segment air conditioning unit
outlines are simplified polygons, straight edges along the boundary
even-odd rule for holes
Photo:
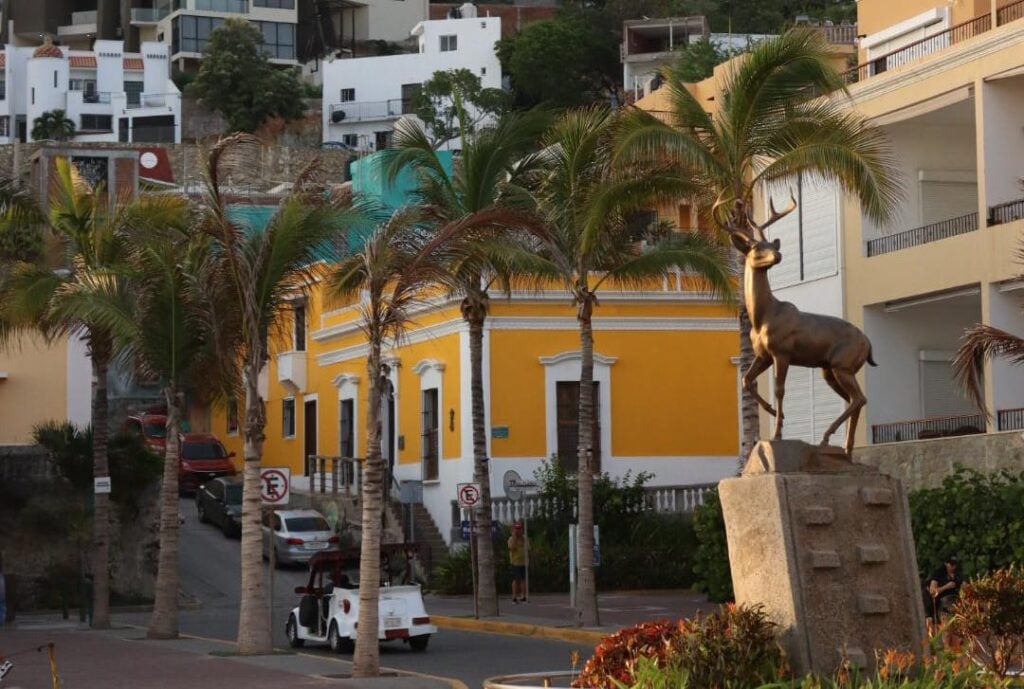
[[[345,110],[334,110],[331,115],[331,121],[336,124],[341,122],[345,119],[346,115]]]

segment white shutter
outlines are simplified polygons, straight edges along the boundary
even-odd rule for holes
[[[962,216],[978,210],[977,182],[920,181],[921,195],[922,224],[926,225]]]
[[[973,409],[970,404],[960,393],[955,383],[949,359],[941,359],[933,354],[921,351],[919,364],[921,393],[923,404],[923,414],[924,418],[940,417],[972,413]]]
[[[800,283],[801,246],[800,235],[800,223],[802,219],[804,282],[838,274],[838,251],[837,244],[839,213],[839,194],[835,186],[824,181],[820,176],[804,174],[798,199],[801,207],[773,225],[768,231],[769,239],[780,239],[783,261],[768,272],[772,289],[780,289]],[[771,199],[777,208],[784,208],[790,203],[790,190],[796,195],[798,188],[797,179],[766,184],[765,206]]]
[[[795,211],[773,225],[767,230],[768,240],[780,239],[783,260],[768,271],[770,285],[774,290],[798,284],[800,280],[799,261],[798,215]],[[785,208],[789,202],[789,189],[795,182],[785,181],[772,183],[766,186],[765,208],[767,209],[769,200],[773,200],[776,208]]]

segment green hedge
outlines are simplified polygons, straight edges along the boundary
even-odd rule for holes
[[[921,580],[938,567],[949,553],[960,557],[964,578],[971,578],[1014,564],[1024,563],[1024,473],[1016,474],[1006,471],[988,475],[958,466],[954,474],[946,478],[940,488],[915,491],[909,495],[910,513]],[[696,511],[694,518],[699,544],[694,562],[695,576],[694,587],[706,593],[712,601],[723,602],[732,599],[731,578],[721,504],[715,493],[705,496],[705,504]]]

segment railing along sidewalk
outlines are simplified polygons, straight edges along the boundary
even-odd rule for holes
[[[359,458],[331,456],[310,455],[306,457],[305,474],[310,480],[310,492],[318,492],[322,494],[329,492],[333,495],[343,494],[347,496],[358,495],[362,486],[362,462]]]
[[[637,512],[650,511],[662,514],[674,514],[691,513],[702,503],[706,492],[715,488],[717,484],[697,484],[689,485],[645,487],[643,501],[639,502],[627,511]],[[515,501],[505,497],[492,499],[492,518],[499,523],[510,524],[518,520],[536,518],[571,510],[574,518],[577,513],[575,502],[563,504],[555,499],[534,495]]]
[[[872,443],[877,444],[966,435],[984,432],[986,426],[984,415],[975,413],[904,421],[872,425]]]

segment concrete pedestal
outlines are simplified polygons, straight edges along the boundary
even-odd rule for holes
[[[906,496],[899,481],[879,474],[875,468],[848,463],[842,450],[794,441],[762,441],[755,447],[741,477],[721,481],[719,488],[726,526],[733,581],[737,604],[761,605],[779,626],[779,638],[794,672],[832,674],[844,659],[873,671],[876,650],[899,648],[920,653],[924,646],[924,617]]]

